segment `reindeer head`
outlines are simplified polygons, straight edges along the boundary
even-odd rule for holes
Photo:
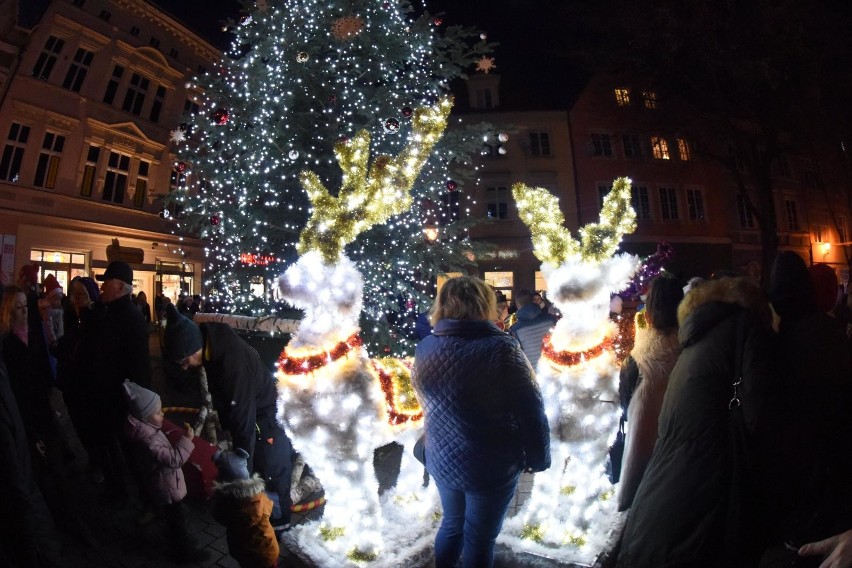
[[[365,130],[360,131],[350,140],[336,144],[335,155],[343,171],[342,186],[336,196],[332,195],[313,171],[302,171],[300,180],[313,206],[310,219],[301,234],[297,247],[300,257],[278,280],[283,297],[294,306],[305,310],[305,316],[291,345],[295,347],[319,348],[331,341],[339,341],[357,331],[363,291],[362,277],[356,266],[343,253],[344,247],[369,228],[407,210],[412,202],[410,191],[432,149],[443,133],[452,105],[451,98],[442,98],[435,107],[420,107],[413,115],[412,130],[405,148],[395,157],[380,155],[370,164],[370,134]]]
[[[553,335],[553,346],[559,349],[583,349],[600,342],[607,321],[610,294],[624,287],[638,265],[638,259],[626,254],[614,255],[624,234],[635,230],[635,213],[631,206],[631,187],[629,178],[618,178],[604,200],[599,223],[589,224],[580,229],[580,241],[575,240],[564,226],[564,218],[559,207],[558,199],[543,188],[531,188],[521,183],[515,184],[512,189],[521,219],[530,228],[535,255],[543,262],[542,270],[548,283],[549,299],[564,313]]]

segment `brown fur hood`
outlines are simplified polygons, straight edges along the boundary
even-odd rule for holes
[[[265,482],[259,475],[255,473],[248,479],[239,479],[225,482],[215,481],[213,485],[214,492],[217,496],[237,500],[249,499],[265,490]]]
[[[704,281],[690,290],[678,307],[678,321],[681,327],[679,337],[681,344],[686,344],[722,320],[744,309],[749,310],[757,321],[768,328],[771,324],[771,312],[765,294],[753,280],[745,277],[735,277]]]
[[[630,354],[636,362],[644,378],[651,378],[649,380],[666,379],[681,351],[681,347],[678,338],[678,329],[673,329],[662,331],[652,327],[637,330],[634,347]]]

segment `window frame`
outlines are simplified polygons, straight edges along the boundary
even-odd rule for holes
[[[673,186],[658,186],[658,192],[660,204],[661,221],[679,221],[679,218],[677,188]]]
[[[16,184],[20,179],[21,167],[31,131],[31,126],[12,120],[9,130],[0,161],[0,180],[5,180]]]
[[[43,138],[43,141],[37,162],[33,183],[33,187],[41,187],[47,189],[55,189],[62,155],[66,140],[66,135],[50,131],[46,131]]]
[[[498,220],[508,220],[509,198],[510,194],[508,186],[495,184],[485,187],[486,214],[489,219]]]

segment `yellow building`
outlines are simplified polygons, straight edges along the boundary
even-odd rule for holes
[[[101,274],[110,260],[122,259],[133,265],[136,287],[152,298],[160,290],[174,299],[180,291],[200,293],[203,252],[201,241],[173,234],[173,222],[164,217],[163,197],[185,181],[182,169],[175,159],[176,143],[171,137],[187,111],[197,109],[191,78],[206,71],[221,55],[218,49],[167,14],[143,0],[56,0],[50,4],[39,24],[30,31],[15,25],[17,6],[0,16],[0,141],[0,239],[0,279],[12,283],[20,267],[33,259],[42,265],[41,279],[52,272],[64,286],[73,276]]]

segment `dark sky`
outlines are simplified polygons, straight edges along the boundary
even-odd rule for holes
[[[567,55],[572,40],[577,38],[577,30],[570,27],[570,19],[563,10],[572,0],[425,0],[428,11],[433,14],[443,13],[443,26],[456,24],[476,27],[487,33],[489,40],[500,43],[494,54],[497,70],[501,77],[501,94],[504,108],[539,108],[568,109],[583,79],[581,73],[569,63]],[[240,3],[235,0],[151,0],[189,27],[198,31],[223,48],[228,44],[227,34],[221,33],[222,21],[239,13]],[[422,12],[424,0],[412,0],[415,9]]]

